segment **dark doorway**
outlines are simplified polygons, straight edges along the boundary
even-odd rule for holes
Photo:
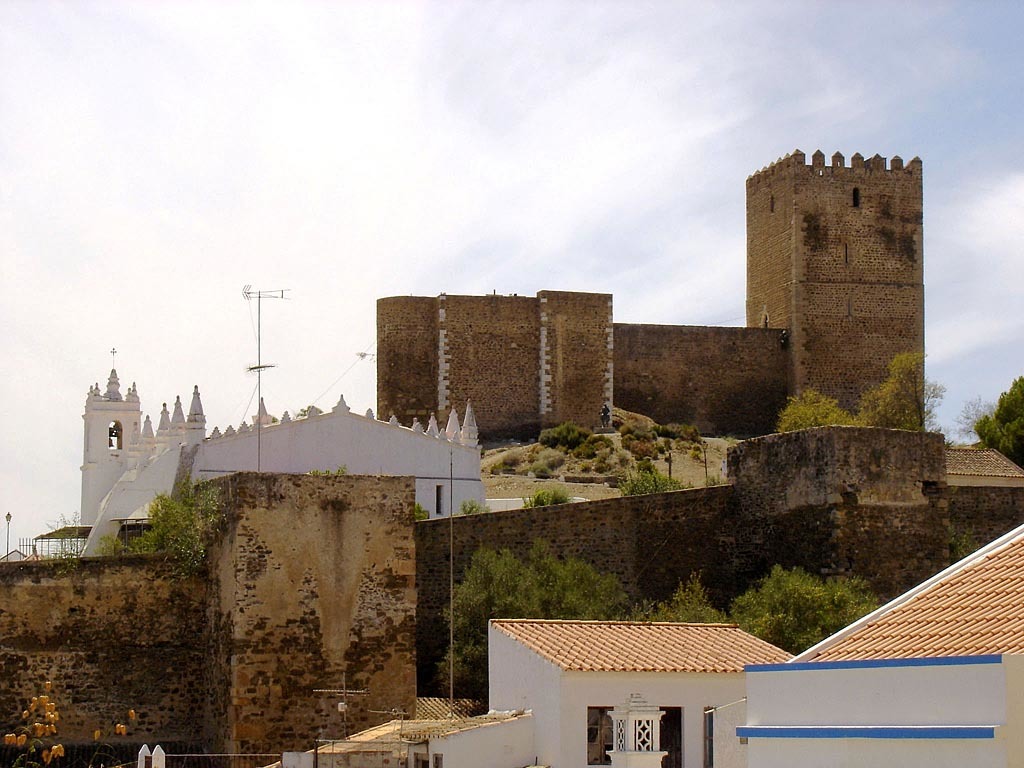
[[[668,753],[662,759],[662,768],[683,768],[683,760],[682,751],[683,747],[682,730],[682,707],[662,707],[664,714],[661,721],[660,740],[660,750]]]

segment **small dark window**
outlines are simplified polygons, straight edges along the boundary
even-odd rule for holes
[[[770,195],[770,212],[773,213],[775,209],[775,200],[774,195]]]
[[[703,713],[704,737],[704,745],[703,768],[714,768],[714,708],[706,708]]]
[[[852,306],[852,298],[848,298],[847,303],[847,316],[852,318],[853,317]]]
[[[852,203],[853,207],[860,207],[860,192],[859,188],[854,188],[852,195]]]
[[[611,765],[611,756],[607,753],[613,749],[613,724],[610,715],[611,707],[587,707],[587,765]]]
[[[433,754],[433,768],[443,768],[443,754]]]
[[[844,260],[846,265],[850,264],[849,263],[849,253],[848,244],[844,244]]]
[[[108,448],[111,450],[121,450],[123,444],[122,439],[123,433],[122,424],[118,421],[112,421],[108,428]]]
[[[436,485],[435,490],[435,512],[436,516],[442,516],[444,512],[443,502],[444,498],[444,485]]]

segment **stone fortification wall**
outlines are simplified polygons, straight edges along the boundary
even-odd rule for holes
[[[172,575],[164,557],[88,559],[66,563],[21,563],[0,565],[0,713],[14,727],[26,703],[50,679],[61,706],[61,738],[67,743],[90,743],[97,726],[115,743],[144,741],[190,745],[193,751],[265,753],[308,748],[317,735],[343,736],[347,722],[337,711],[338,695],[315,693],[314,689],[366,689],[366,695],[350,697],[347,724],[349,733],[390,719],[381,713],[396,708],[411,712],[415,699],[415,557],[413,533],[414,479],[387,477],[280,475],[245,473],[216,480],[228,510],[222,536],[209,553],[210,573],[186,579]],[[109,735],[114,723],[123,721],[130,706],[139,714],[127,738]]]
[[[728,475],[736,490],[736,524],[763,529],[766,562],[796,565],[827,575],[856,575],[866,578],[880,596],[891,597],[939,571],[948,562],[949,532],[943,438],[940,434],[848,427],[828,427],[767,436],[739,443],[728,454]]]
[[[1024,523],[1024,487],[998,487],[950,486],[949,491],[949,515],[951,528],[955,534],[964,536],[979,547],[997,538]]]
[[[534,297],[506,296],[447,296],[442,294],[438,301],[440,316],[439,326],[441,334],[440,369],[444,378],[439,399],[439,412],[446,416],[452,405],[471,401],[479,423],[488,435],[536,435],[539,429],[540,323],[538,300]]]
[[[229,752],[267,752],[307,748],[318,734],[342,734],[346,723],[335,707],[340,696],[314,693],[314,689],[366,689],[367,695],[350,697],[347,724],[351,733],[389,719],[379,712],[413,708],[416,693],[414,664],[415,562],[412,519],[414,484],[411,478],[350,476],[322,477],[244,473],[218,480],[232,511],[230,529],[214,554],[213,591],[209,620],[219,652],[213,663],[228,665],[215,671],[212,698],[225,714],[213,741]]]
[[[788,327],[792,348],[791,389],[797,395],[810,387],[838,399],[845,408],[855,408],[863,391],[885,379],[888,363],[897,353],[924,351],[922,162],[917,158],[906,164],[897,156],[888,164],[878,154],[866,161],[856,153],[847,167],[843,156],[836,152],[829,166],[819,150],[808,165],[799,150],[747,179],[748,286],[747,323],[751,326]]]
[[[618,407],[648,415],[660,423],[683,423],[696,425],[703,434],[744,436],[764,434],[773,430],[779,410],[784,407],[787,394],[788,353],[783,331],[776,329],[623,324],[614,324],[615,403]]]
[[[206,705],[204,670],[207,657],[203,646],[206,585],[202,580],[168,580],[162,557],[136,557],[128,559],[4,564],[0,569],[0,671],[0,717],[5,723],[5,733],[22,724],[20,714],[32,697],[43,693],[43,683],[50,679],[60,712],[59,735],[66,744],[92,744],[94,729],[101,729],[104,741],[116,744],[149,740],[156,735],[164,741],[201,745],[203,741],[202,723]],[[126,721],[129,707],[139,713],[127,738],[113,735],[113,724]]]
[[[593,430],[600,425],[600,414],[602,406],[613,401],[613,369],[612,350],[614,344],[611,295],[573,292],[543,291],[538,294],[540,317],[540,348],[541,360],[540,403],[541,425],[546,428],[569,420]]]
[[[448,641],[444,612],[449,600],[448,582],[449,524],[454,532],[454,564],[456,583],[460,580],[474,553],[482,547],[497,549],[507,548],[524,559],[535,540],[545,540],[559,557],[577,557],[595,566],[600,571],[616,574],[630,597],[666,598],[692,570],[704,568],[708,586],[726,595],[736,587],[730,583],[728,568],[719,564],[734,561],[733,553],[718,558],[719,547],[737,546],[725,523],[732,489],[728,485],[709,488],[538,508],[425,521],[416,524],[417,590],[417,650],[421,692],[428,690],[437,661],[442,657]]]
[[[431,413],[438,412],[438,310],[436,297],[410,297],[381,298],[377,303],[377,392],[378,416],[387,420],[393,413],[403,425],[410,425],[415,417],[425,425]]]
[[[416,417],[425,424],[431,413],[435,413],[442,428],[452,407],[472,402],[483,437],[535,437],[541,428],[572,419],[592,427],[598,425],[601,406],[612,398],[611,329],[611,295],[543,290],[537,297],[493,295],[479,296],[395,297],[378,300],[378,415],[386,419],[393,413],[406,426]]]
[[[507,548],[523,558],[535,539],[545,540],[557,556],[578,556],[602,572],[616,574],[631,598],[664,599],[693,571],[699,571],[712,599],[722,608],[777,563],[822,575],[855,575],[866,579],[882,599],[892,598],[947,566],[949,561],[949,521],[944,473],[944,449],[942,435],[863,428],[832,427],[768,436],[737,444],[728,455],[730,485],[710,488],[453,518],[455,579],[458,583],[474,552],[481,547]],[[448,598],[448,520],[421,522],[416,525],[418,592],[417,643],[421,691],[427,690],[448,640],[443,614]]]

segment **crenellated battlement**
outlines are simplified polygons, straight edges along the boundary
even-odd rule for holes
[[[843,153],[836,152],[832,155],[830,164],[826,164],[826,157],[820,149],[814,152],[809,163],[804,152],[796,149],[748,177],[747,182],[748,187],[773,180],[781,176],[789,176],[797,174],[840,177],[858,177],[881,173],[902,173],[912,175],[920,175],[922,170],[922,161],[916,156],[906,164],[899,155],[893,156],[890,161],[878,154],[866,159],[859,153],[853,154],[847,166]]]

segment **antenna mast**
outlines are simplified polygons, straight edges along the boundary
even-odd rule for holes
[[[261,472],[261,437],[262,419],[259,414],[259,409],[262,402],[261,381],[261,374],[264,369],[275,367],[275,364],[263,364],[261,357],[261,302],[263,298],[274,299],[286,299],[285,294],[289,289],[265,290],[255,290],[248,284],[243,287],[243,296],[248,302],[255,298],[257,302],[257,365],[248,367],[247,371],[257,373],[257,399],[258,399],[256,420],[257,442],[257,472]]]

